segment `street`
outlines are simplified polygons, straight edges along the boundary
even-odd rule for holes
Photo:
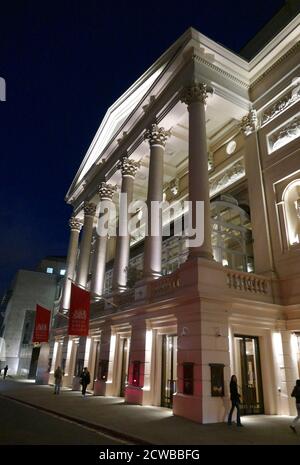
[[[111,439],[111,438],[51,414],[44,413],[34,408],[22,405],[20,403],[0,397],[1,424],[0,435],[0,445],[32,444],[37,445],[45,444],[58,445],[111,445],[124,444],[123,442]]]
[[[250,415],[241,417],[245,428],[237,428],[234,423],[231,428],[224,422],[209,424],[200,424],[174,415],[171,409],[152,406],[145,406],[126,404],[123,398],[104,396],[93,396],[90,392],[85,400],[80,392],[63,389],[58,397],[53,394],[53,386],[40,386],[26,380],[14,380],[9,377],[6,381],[0,380],[0,405],[1,417],[0,444],[15,444],[118,445],[136,444],[145,445],[225,445],[291,444],[300,445],[300,434],[294,434],[289,427],[293,417],[277,415]]]

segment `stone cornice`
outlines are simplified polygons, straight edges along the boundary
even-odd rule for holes
[[[210,68],[214,71],[223,76],[231,80],[237,84],[247,89],[248,89],[250,85],[248,81],[238,78],[234,75],[223,69],[199,55],[198,54],[194,54],[192,58],[199,63],[201,63]]]
[[[249,87],[250,91],[253,88],[260,82],[275,69],[287,58],[297,52],[300,46],[300,41],[297,41],[295,44],[276,61],[268,68],[263,72],[252,82],[251,83]]]

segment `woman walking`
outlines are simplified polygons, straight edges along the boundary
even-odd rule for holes
[[[298,379],[297,381],[296,379],[296,384],[291,395],[293,397],[295,397],[297,413],[297,415],[294,419],[290,427],[295,434],[297,432],[295,426],[300,419],[300,379]]]
[[[228,425],[232,425],[232,415],[235,407],[237,410],[237,426],[241,427],[242,426],[240,418],[240,410],[239,406],[240,400],[240,394],[238,393],[237,380],[236,376],[232,374],[230,384],[230,399],[232,404],[230,412],[228,418]]]

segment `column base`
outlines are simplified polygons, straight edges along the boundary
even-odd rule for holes
[[[174,415],[180,416],[199,423],[202,423],[203,419],[202,418],[202,397],[191,395],[193,396],[178,393],[173,395],[173,411]]]
[[[114,293],[118,294],[116,293],[121,293],[127,291],[129,288],[127,286],[119,285],[118,286],[112,289],[112,293],[114,294]]]
[[[80,377],[76,376],[73,377],[72,386],[72,390],[75,391],[80,391],[81,387],[80,382]]]
[[[142,283],[141,284],[149,282],[159,278],[162,277],[162,273],[160,272],[151,272],[153,273],[148,273],[144,274],[142,278],[138,283],[138,284]]]
[[[35,384],[40,385],[48,385],[49,383],[50,374],[49,372],[45,372],[37,375],[35,382]]]
[[[132,385],[128,385],[125,390],[125,402],[131,404],[143,405],[143,390],[141,387],[137,387]]]
[[[195,250],[194,252],[193,249],[190,249],[188,255],[188,260],[198,258],[203,258],[209,260],[214,261],[213,253],[204,251],[203,252]]]
[[[97,380],[94,382],[94,386],[93,390],[94,396],[105,396],[106,394],[106,382],[101,380]]]

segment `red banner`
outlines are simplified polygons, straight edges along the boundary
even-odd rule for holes
[[[82,289],[72,283],[71,288],[71,296],[69,316],[69,321],[68,334],[78,336],[88,336],[89,329],[90,307],[90,292]]]
[[[51,311],[42,307],[38,304],[36,307],[36,312],[35,323],[32,341],[33,343],[37,343],[48,342],[49,338],[49,329],[50,323]]]

